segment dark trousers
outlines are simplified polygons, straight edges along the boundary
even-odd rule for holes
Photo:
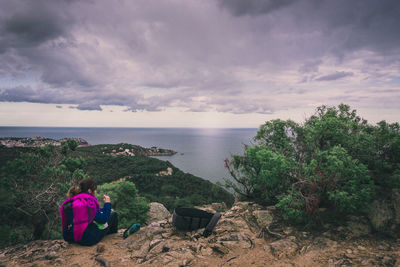
[[[110,214],[110,216],[108,222],[107,220],[108,226],[107,228],[102,231],[104,231],[104,235],[110,234],[117,233],[118,229],[118,218],[117,211],[116,213],[113,209]]]
[[[96,224],[92,222],[93,223],[89,224],[84,233],[81,240],[77,242],[82,245],[89,246],[93,245],[99,242],[104,236],[108,234],[117,233],[118,229],[118,219],[117,214],[115,211],[111,211],[110,216],[107,222],[108,223],[108,227],[104,230],[100,230]]]

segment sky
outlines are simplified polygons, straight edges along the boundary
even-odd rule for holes
[[[400,121],[400,1],[394,0],[115,0],[0,0],[0,126],[176,127],[257,127],[269,119],[291,119],[300,122],[312,115],[316,107],[323,105],[334,106],[344,103],[357,110],[358,114],[372,123],[382,120],[393,122]]]

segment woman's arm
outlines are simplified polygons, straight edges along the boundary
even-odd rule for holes
[[[99,223],[103,223],[102,224],[107,222],[110,216],[111,210],[111,208],[110,197],[106,195],[103,195],[104,204],[103,208],[98,211],[97,212],[95,217],[94,220]]]

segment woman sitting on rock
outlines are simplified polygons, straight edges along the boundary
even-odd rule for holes
[[[67,195],[68,197],[61,206],[60,210],[62,223],[63,237],[67,242],[74,242],[82,245],[89,246],[98,243],[105,235],[118,232],[118,222],[117,213],[111,210],[110,196],[103,195],[104,205],[101,210],[96,196],[97,190],[97,185],[95,181],[91,179],[84,179],[80,181],[78,186],[74,186],[70,188]]]

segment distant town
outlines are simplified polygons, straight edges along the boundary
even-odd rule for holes
[[[22,138],[12,137],[0,138],[0,142],[3,146],[10,147],[43,147],[47,145],[57,146],[61,146],[61,143],[68,140],[73,140],[77,141],[78,145],[78,147],[82,147],[89,146],[88,142],[85,140],[81,138],[65,138],[57,140],[36,136],[38,137],[28,138]]]
[[[95,147],[101,147],[101,153],[112,156],[120,156],[118,155],[127,156],[171,156],[178,153],[172,150],[160,148],[158,147],[144,148],[140,146],[123,143],[118,144],[98,145]],[[28,138],[6,137],[0,138],[0,145],[10,148],[15,147],[43,147],[47,145],[57,146],[61,146],[62,142],[69,140],[74,140],[78,143],[78,147],[91,147],[91,145],[85,140],[81,138],[65,138],[57,140],[38,136],[32,138]]]

